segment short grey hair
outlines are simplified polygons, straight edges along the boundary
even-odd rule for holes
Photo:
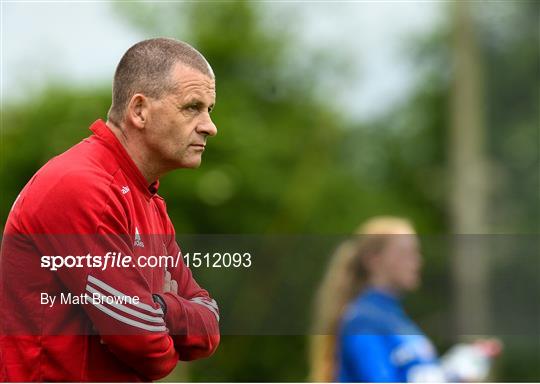
[[[112,103],[108,115],[109,119],[117,122],[122,119],[126,108],[132,96],[138,92],[150,97],[158,98],[175,90],[177,86],[171,79],[171,71],[176,64],[180,63],[197,70],[211,78],[214,78],[214,74],[209,64],[202,54],[190,45],[184,42],[170,38],[154,38],[137,43],[127,50],[121,59],[116,69],[113,83],[112,96]]]

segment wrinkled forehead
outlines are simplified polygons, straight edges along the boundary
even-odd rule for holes
[[[192,68],[184,64],[177,64],[173,69],[171,73],[171,80],[176,87],[175,94],[179,97],[197,96],[211,99],[215,99],[216,93],[215,80],[213,76],[209,76],[195,68]]]

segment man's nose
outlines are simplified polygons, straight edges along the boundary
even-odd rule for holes
[[[217,133],[217,128],[211,119],[208,115],[207,118],[200,121],[197,127],[197,131],[208,136],[215,136]]]

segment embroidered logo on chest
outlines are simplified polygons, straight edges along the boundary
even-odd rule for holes
[[[137,227],[135,227],[134,245],[134,247],[139,247],[144,248],[144,243],[141,238],[139,231]]]

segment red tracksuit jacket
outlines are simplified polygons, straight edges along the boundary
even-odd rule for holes
[[[134,261],[141,255],[178,255],[179,250],[163,199],[156,194],[158,182],[148,186],[146,181],[119,141],[102,120],[98,120],[90,128],[95,134],[50,161],[36,173],[22,191],[13,206],[5,227],[0,258],[0,381],[148,381],[164,377],[174,368],[179,360],[190,360],[212,355],[219,342],[219,315],[216,303],[195,281],[181,259],[176,267],[166,267],[178,283],[178,294],[163,291],[165,266],[151,268],[140,266],[98,268],[89,264],[54,271],[42,265],[42,255],[103,255],[109,251],[131,256]],[[139,302],[88,302],[80,304],[59,303],[62,296],[66,297],[99,295],[114,297],[139,297]],[[55,305],[42,304],[42,294],[57,298]],[[156,299],[152,294],[159,294],[166,305],[166,315]]]

